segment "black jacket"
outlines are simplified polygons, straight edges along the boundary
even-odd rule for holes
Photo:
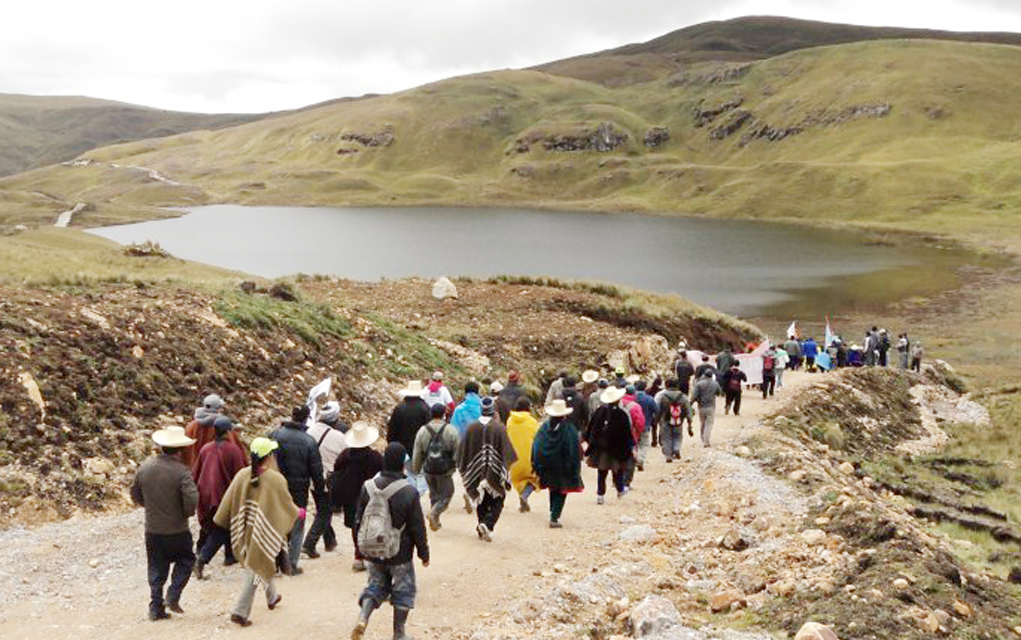
[[[424,519],[419,494],[413,486],[408,485],[391,497],[389,502],[392,525],[397,528],[403,527],[400,549],[394,557],[386,560],[371,559],[378,564],[397,565],[411,563],[416,547],[418,556],[422,562],[428,562],[430,557]],[[384,489],[393,482],[405,478],[403,472],[382,471],[372,480],[379,489]],[[369,499],[368,494],[363,487],[360,494],[356,513],[354,531],[358,530]]]
[[[691,378],[694,374],[694,368],[688,360],[684,359],[678,359],[674,367],[676,375],[680,384],[680,388],[686,390],[689,388]]]
[[[322,495],[324,490],[324,477],[321,457],[316,440],[306,433],[306,425],[287,420],[269,436],[280,444],[276,452],[276,458],[280,471],[286,479],[291,497],[299,508],[307,508],[310,483],[314,488],[317,495]]]
[[[571,388],[563,390],[563,398],[566,404],[574,410],[570,417],[570,421],[577,425],[588,425],[588,403],[582,393],[575,388]]]
[[[335,507],[340,507],[346,505],[356,505],[365,481],[373,477],[382,470],[382,454],[368,447],[354,448],[349,447],[340,454],[335,462],[331,498]]]
[[[396,406],[389,419],[386,438],[388,443],[395,442],[401,443],[409,456],[413,453],[414,441],[419,429],[431,420],[431,411],[425,400],[419,397],[407,397]]]
[[[506,424],[509,417],[510,412],[515,410],[517,400],[525,394],[525,388],[519,383],[508,383],[499,393],[495,402],[497,411],[502,423]]]

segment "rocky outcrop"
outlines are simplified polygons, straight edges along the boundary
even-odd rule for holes
[[[514,148],[515,153],[529,153],[537,144],[547,151],[564,151],[568,152],[587,151],[607,152],[615,150],[628,142],[630,136],[615,124],[610,122],[602,122],[595,129],[585,130],[574,133],[553,133],[542,131],[534,131],[516,140]]]
[[[654,148],[664,145],[670,138],[669,128],[657,126],[649,128],[644,137],[644,143],[646,147]]]
[[[723,124],[710,130],[710,138],[713,140],[721,140],[734,134],[749,121],[753,117],[750,111],[742,110],[736,112]]]
[[[393,127],[388,126],[381,131],[372,133],[345,132],[339,137],[343,141],[351,141],[356,142],[366,147],[389,147],[395,142],[395,135]]]
[[[888,103],[883,103],[852,105],[836,111],[830,110],[822,110],[810,113],[800,122],[786,126],[772,125],[768,123],[759,121],[755,122],[750,131],[741,138],[740,145],[744,146],[756,140],[780,141],[800,134],[811,128],[819,127],[834,126],[857,120],[883,118],[891,113],[893,107]]]
[[[724,65],[703,73],[687,72],[673,76],[668,82],[668,87],[672,88],[721,84],[739,79],[746,75],[752,68],[752,64],[742,64],[738,65]]]
[[[701,102],[695,109],[695,121],[694,125],[697,129],[703,127],[711,123],[720,116],[741,106],[744,102],[744,98],[738,97],[711,108],[704,108]]]

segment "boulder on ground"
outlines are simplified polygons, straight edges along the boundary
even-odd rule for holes
[[[458,298],[458,293],[456,287],[448,277],[441,277],[434,282],[432,290],[432,296],[437,299]]]
[[[710,607],[713,612],[717,613],[729,610],[735,605],[743,605],[745,601],[744,594],[740,591],[736,589],[728,589],[715,593],[710,600]]]
[[[675,606],[666,598],[651,593],[630,612],[630,620],[635,638],[645,638],[656,636],[681,623],[681,617]]]
[[[650,543],[654,541],[658,535],[655,529],[648,525],[644,524],[640,525],[635,525],[628,528],[621,532],[619,536],[622,541],[638,543]]]
[[[795,640],[838,640],[838,638],[831,628],[823,624],[815,622],[807,622],[801,628],[795,636]]]

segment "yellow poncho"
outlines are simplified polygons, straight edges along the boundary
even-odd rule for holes
[[[517,460],[509,469],[511,482],[518,494],[522,492],[526,485],[531,484],[535,489],[539,489],[539,481],[532,468],[531,457],[533,442],[539,427],[538,421],[527,411],[511,411],[506,425],[507,433],[517,456]]]

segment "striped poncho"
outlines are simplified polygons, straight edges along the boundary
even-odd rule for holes
[[[259,475],[257,487],[251,485],[252,467],[247,467],[236,474],[223,497],[214,519],[215,525],[229,530],[234,554],[244,567],[250,569],[262,580],[269,581],[276,572],[276,558],[279,552],[286,548],[287,537],[298,517],[298,508],[291,498],[285,477],[276,470],[266,469]]]
[[[478,504],[486,493],[496,497],[503,497],[510,485],[508,469],[517,459],[514,449],[508,437],[505,427],[498,419],[494,418],[487,424],[477,421],[470,424],[461,442],[459,456],[459,469],[466,493],[473,504]]]

